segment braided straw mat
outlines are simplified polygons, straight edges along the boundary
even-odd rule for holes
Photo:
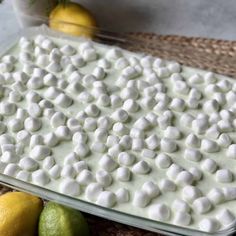
[[[178,36],[162,36],[151,33],[129,33],[126,38],[131,42],[127,47],[129,50],[146,52],[164,59],[173,60],[185,65],[208,70],[233,77],[236,77],[236,41],[229,41],[200,38],[194,38]],[[91,215],[85,214],[90,227],[92,236],[156,236],[161,235],[132,227],[107,220]],[[6,192],[11,191],[11,189],[1,186],[0,187],[0,194],[4,194]],[[136,41],[144,42],[138,45],[134,43],[132,45],[132,39]]]

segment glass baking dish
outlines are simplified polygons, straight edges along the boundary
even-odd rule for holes
[[[45,199],[57,202],[79,210],[111,220],[126,224],[140,228],[167,235],[205,236],[213,235],[218,236],[223,236],[232,235],[236,230],[236,224],[232,225],[227,229],[222,230],[215,233],[208,233],[192,229],[156,221],[141,217],[121,212],[117,210],[102,207],[95,204],[65,195],[30,183],[24,182],[15,178],[0,173],[0,183],[15,189],[28,192],[39,196]],[[135,36],[130,36],[108,32],[102,30],[97,28],[88,28],[72,24],[74,28],[77,27],[85,32],[92,32],[94,41],[97,42],[109,45],[113,45],[139,53],[147,53],[151,54],[158,50],[163,51],[172,51],[180,48],[179,44],[172,47],[168,44],[164,44],[160,42],[151,42],[147,44],[145,40],[135,38]],[[63,33],[56,32],[51,30],[47,27],[48,19],[44,18],[37,18],[37,23],[43,24],[41,26],[26,28],[3,40],[0,45],[0,55],[4,54],[9,49],[23,36],[29,37],[35,35],[40,34],[59,37],[65,39],[69,39],[75,41],[79,39],[76,37],[67,35]],[[187,44],[182,53],[191,53],[194,57],[194,52]],[[204,57],[204,53],[202,53],[202,57]],[[68,24],[63,22],[59,23]]]

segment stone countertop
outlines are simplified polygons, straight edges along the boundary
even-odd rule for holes
[[[190,36],[215,38],[220,39],[236,40],[236,29],[235,31],[236,16],[235,12],[236,8],[236,0],[228,0],[224,1],[220,0],[200,0],[196,1],[192,0],[148,0],[144,1],[140,0],[132,1],[123,0],[115,1],[99,0],[101,1],[87,0],[78,0],[84,5],[88,7],[94,13],[102,27],[109,30],[118,31],[137,31],[154,32],[160,34],[169,34]],[[19,29],[14,13],[12,9],[10,0],[5,0],[3,4],[0,5],[0,33],[5,35],[9,35]]]

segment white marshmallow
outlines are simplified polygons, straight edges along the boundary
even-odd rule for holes
[[[174,182],[168,179],[162,179],[159,184],[159,186],[162,192],[172,192],[176,191],[176,186]]]
[[[178,98],[174,98],[171,102],[170,104],[170,108],[178,112],[182,112],[185,108],[185,103],[183,99]]]
[[[61,93],[61,89],[60,91],[59,89],[54,87],[55,86],[52,86],[50,87],[46,90],[44,94],[47,99],[54,99]]]
[[[40,119],[39,118],[29,117],[25,119],[24,124],[25,129],[30,132],[34,132],[39,130],[40,128],[41,130],[42,124],[42,123]]]
[[[207,130],[209,123],[208,125],[208,120],[204,118],[198,118],[192,121],[192,128],[193,132],[197,134],[201,134],[205,133],[206,129]]]
[[[161,153],[156,157],[155,162],[156,166],[162,169],[166,169],[167,168],[171,165],[172,161],[170,157],[171,156],[166,155],[168,154]]]
[[[77,143],[77,144],[74,149],[74,151],[80,158],[84,158],[88,156],[90,151],[87,145],[83,143]]]
[[[82,170],[79,174],[76,179],[79,183],[80,184],[86,186],[91,183],[94,182],[95,182],[94,179],[93,173],[90,171],[86,169]]]
[[[86,187],[85,194],[86,198],[90,201],[96,201],[99,195],[103,190],[103,187],[98,183],[91,183]]]
[[[33,159],[31,158],[25,157],[21,159],[19,163],[19,165],[23,170],[30,171],[34,171],[38,169],[39,167],[38,163]]]
[[[65,179],[60,183],[59,190],[60,192],[67,195],[72,196],[76,196],[80,195],[81,191],[80,185],[74,180],[70,179]]]
[[[59,141],[68,141],[72,139],[72,135],[68,127],[66,126],[60,126],[56,128],[55,133],[55,134]]]
[[[220,222],[225,226],[229,226],[230,225],[234,222],[235,222],[235,216],[230,210],[226,209],[222,209],[216,216],[216,217],[219,221]]]
[[[116,192],[116,196],[118,204],[119,203],[124,203],[128,202],[130,198],[129,193],[129,191],[127,189],[123,188],[119,188]]]
[[[74,133],[82,131],[82,126],[80,124],[79,120],[75,118],[70,118],[68,119],[66,124],[68,128],[69,128],[72,133]]]
[[[104,58],[103,58],[99,60],[97,64],[98,66],[104,69],[110,69],[111,67],[111,62]],[[115,67],[117,70],[116,64],[117,66],[117,60],[115,63]],[[121,68],[119,69],[124,69],[122,68]]]
[[[21,101],[22,99],[22,97],[20,93],[16,91],[11,91],[9,94],[9,101],[13,103],[16,103]]]
[[[234,187],[225,187],[224,186],[223,191],[225,198],[225,200],[228,201],[235,200],[236,198],[236,188]]]
[[[74,100],[67,95],[63,93],[61,93],[55,98],[55,102],[54,100],[55,104],[56,104],[64,108],[67,108],[72,105],[73,101]]]
[[[95,119],[91,117],[87,117],[89,118],[85,118],[84,123],[84,129],[88,131],[93,131],[97,128],[97,124],[96,119]]]
[[[222,190],[218,188],[213,188],[208,192],[207,196],[210,201],[214,204],[216,205],[221,203],[224,202],[225,199],[224,194]]]
[[[49,54],[49,60],[52,62],[58,62],[59,63],[61,59],[62,55],[62,54],[58,48],[54,48],[54,50],[53,48]]]
[[[234,131],[234,128],[231,121],[225,120],[220,120],[217,124],[219,128],[220,131],[223,132],[230,132]]]
[[[137,119],[133,125],[133,127],[137,128],[141,130],[147,130],[150,126],[150,122],[144,117],[140,117],[138,120]]]
[[[71,56],[75,54],[76,53],[76,49],[70,45],[65,45],[60,48],[61,53],[65,54],[63,55]]]
[[[219,92],[217,93],[216,93],[213,95],[213,99],[217,101],[220,106],[222,106],[226,104],[226,98],[225,94]]]
[[[176,183],[177,184],[181,186],[190,185],[193,183],[194,179],[194,177],[190,172],[186,171],[181,171],[177,176],[175,181]]]
[[[141,190],[137,190],[137,192],[136,190],[133,197],[133,201],[132,204],[137,207],[141,208],[145,208],[149,203],[151,199],[147,193],[145,191]]]
[[[127,135],[129,133],[129,129],[122,123],[120,122],[118,122],[113,125],[113,130],[115,134],[120,135],[118,136]]]
[[[203,175],[201,170],[200,170],[196,167],[191,167],[189,170],[190,173],[192,174],[195,181],[199,181],[202,177],[202,175]]]
[[[98,55],[97,54],[95,49],[91,48],[87,48],[86,50],[83,50],[82,56],[85,61],[88,62],[96,60]]]
[[[48,40],[47,38],[43,40],[40,45],[42,49],[44,49],[48,51],[50,51],[54,48],[56,47],[54,43],[49,39]]]
[[[216,171],[216,181],[220,183],[228,183],[233,181],[233,175],[231,171],[226,169],[220,169]]]
[[[236,98],[236,92],[230,91],[226,94],[226,98],[227,104],[231,106],[235,104],[234,103]]]
[[[142,190],[147,193],[150,198],[152,199],[157,197],[160,193],[160,191],[157,185],[151,181],[149,181],[145,182],[142,186]]]
[[[122,75],[127,78],[129,79],[133,79],[136,78],[139,74],[139,72],[134,68],[136,67],[130,66],[127,67],[122,70]]]
[[[186,226],[190,224],[191,222],[191,215],[189,213],[178,211],[180,212],[176,212],[174,218],[173,223],[177,225]]]
[[[131,149],[132,145],[132,139],[129,135],[125,135],[121,137],[119,143],[122,147],[123,150],[127,150]]]
[[[113,135],[110,135],[107,137],[106,146],[111,147],[114,145],[119,144],[119,138],[117,136]]]
[[[172,139],[180,139],[181,137],[181,133],[177,127],[172,126],[168,126],[164,132],[164,136],[167,138]]]
[[[92,104],[88,105],[85,109],[85,113],[86,112],[88,116],[95,117],[97,117],[99,115],[100,111],[98,107],[94,104]]]
[[[130,131],[130,137],[133,138],[144,138],[145,136],[144,131],[138,128],[131,128]]]
[[[111,173],[110,175],[107,171],[103,170],[98,170],[96,173],[96,181],[104,187],[107,187],[111,185],[112,183],[112,178]]]
[[[8,175],[14,177],[15,177],[20,170],[18,165],[13,163],[9,163],[11,164],[6,165],[5,170],[4,168],[3,174]]]
[[[187,148],[186,150],[185,148],[184,157],[184,158],[191,161],[198,162],[201,160],[202,156],[201,152],[197,150],[191,148]]]
[[[30,138],[31,136],[29,132],[25,130],[22,130],[18,132],[16,137],[17,143],[23,143],[24,145],[28,145],[30,140]]]
[[[23,129],[24,126],[22,121],[19,119],[11,119],[10,121],[9,119],[8,125],[8,129],[13,132],[17,132]]]
[[[33,91],[29,91],[28,93],[27,91],[26,98],[27,102],[32,103],[38,103],[42,98],[41,97],[37,92]]]
[[[103,117],[99,117],[97,121],[97,125],[98,127],[103,129],[108,130],[112,127],[113,123],[111,118],[107,116],[101,116]]]
[[[51,153],[51,149],[49,147],[41,145],[37,145],[31,150],[30,155],[31,157],[36,160],[41,160],[45,159],[45,157],[49,156]]]
[[[111,157],[112,156],[107,155],[103,155],[99,161],[99,166],[103,169],[109,172],[111,172],[116,169],[118,165],[117,162],[114,161]]]
[[[130,181],[131,175],[130,170],[126,167],[119,167],[117,170],[116,176],[117,180],[122,182],[126,182]]]
[[[219,229],[220,225],[219,223],[216,219],[212,218],[205,218],[201,220],[199,224],[200,231],[201,230],[206,232],[213,233],[215,232]]]
[[[217,167],[217,163],[213,160],[208,158],[209,159],[205,159],[202,163],[201,166],[202,170],[206,171],[210,173],[214,173],[216,171]]]
[[[176,143],[172,140],[167,138],[162,138],[160,142],[161,151],[165,152],[172,153],[176,151],[178,147]]]
[[[132,145],[131,149],[134,151],[141,151],[144,147],[145,149],[145,143],[143,139],[139,138],[135,138],[133,139],[132,140]]]
[[[52,132],[49,133],[44,136],[44,144],[49,147],[55,147],[58,143],[59,141],[57,136]]]
[[[196,199],[202,196],[202,194],[199,188],[198,188],[194,186],[189,185],[184,187],[183,186],[182,192],[182,196],[183,200],[189,202],[187,203],[191,203]]]
[[[46,172],[43,170],[40,169],[35,171],[32,174],[32,182],[35,184],[39,185],[44,186],[50,182],[50,179]]]
[[[143,149],[141,153],[141,155],[145,160],[145,158],[149,158],[153,159],[156,155],[155,151],[154,151],[147,149]]]
[[[188,204],[184,201],[179,199],[175,199],[172,204],[172,206],[171,206],[173,211],[176,212],[190,212],[190,208]]]
[[[1,161],[4,163],[15,163],[17,162],[19,158],[15,153],[16,152],[10,151],[6,151],[2,154],[1,159]]]
[[[218,126],[215,124],[213,124],[210,128],[206,130],[206,136],[211,139],[217,139],[219,137],[220,133]]]
[[[93,142],[91,145],[91,151],[97,153],[104,153],[107,149],[106,145],[103,143],[99,141],[97,142]]]
[[[229,146],[232,142],[231,138],[228,134],[222,133],[219,137],[217,141],[218,145],[223,148],[228,148]]]
[[[73,178],[71,179],[75,178],[76,174],[76,172],[73,167],[72,165],[66,164],[68,165],[64,165],[61,170],[61,176],[67,178]]]
[[[202,79],[201,75],[197,74],[192,75],[188,80],[189,80],[189,83],[195,85],[193,84],[198,84],[203,83],[203,77]]]
[[[123,100],[132,99],[136,100],[138,98],[139,94],[137,90],[133,87],[129,87],[128,89],[127,87],[123,89],[122,90],[120,94],[120,96]]]
[[[19,171],[16,176],[16,178],[21,180],[27,182],[31,181],[31,174],[29,172],[25,171]]]
[[[36,134],[34,135],[32,135],[30,139],[30,148],[33,148],[37,145],[43,145],[43,136]]]
[[[29,89],[36,90],[43,88],[44,84],[43,83],[43,78],[34,76],[30,78],[27,83],[27,86]]]
[[[178,165],[174,163],[172,164],[171,164],[166,172],[166,174],[171,180],[175,180],[177,176],[183,169],[183,168]]]
[[[236,144],[231,144],[228,148],[226,154],[228,158],[236,159]]]
[[[55,164],[55,160],[53,156],[48,156],[43,160],[42,167],[47,170],[48,170],[52,168]]]
[[[121,165],[127,166],[131,166],[134,162],[135,160],[135,156],[132,154],[130,154],[126,152],[121,152],[120,154],[119,152],[118,159],[118,163]]]
[[[188,94],[189,92],[189,87],[186,83],[186,82],[179,80],[178,82],[177,80],[174,84],[173,90],[178,94]]]
[[[153,150],[157,149],[159,147],[160,143],[160,139],[154,134],[145,139],[146,144],[148,149]]]
[[[83,170],[86,169],[88,169],[88,166],[86,162],[84,161],[79,161],[75,163],[74,162],[73,166],[76,172],[79,173]]]
[[[162,203],[156,203],[158,204],[151,205],[148,210],[148,214],[149,218],[154,219],[152,220],[165,221],[169,220],[170,216],[171,216],[171,212],[169,208],[166,204]]]
[[[108,154],[114,158],[116,158],[119,154],[119,153],[123,151],[123,147],[119,144],[115,144],[115,145],[109,148],[108,150]]]
[[[146,173],[150,172],[151,168],[148,163],[142,160],[142,161],[137,162],[134,166],[133,164],[132,171],[133,173],[143,175],[148,174]]]
[[[201,150],[208,153],[214,153],[219,151],[219,147],[217,143],[214,141],[206,139],[202,139],[201,144]]]
[[[11,115],[15,114],[17,108],[16,104],[7,102],[1,102],[0,104],[0,108],[1,114],[5,115],[6,116],[11,116]]]
[[[158,125],[160,128],[160,129],[164,130],[165,129],[169,126],[171,125],[171,119],[167,116],[162,115],[161,117],[160,115],[157,119]]]
[[[200,197],[193,201],[193,207],[194,211],[198,213],[198,214],[202,214],[207,212],[210,211],[212,207],[211,203],[207,197]]]
[[[42,110],[40,106],[36,103],[30,103],[27,110],[28,110],[28,113],[33,117],[40,117],[42,113]]]
[[[96,203],[99,205],[106,207],[110,207],[110,208],[114,206],[116,203],[116,195],[113,193],[109,191],[104,191],[99,194],[99,195]]]
[[[200,146],[200,140],[195,134],[191,134],[191,132],[186,138],[185,142],[186,146],[194,148],[199,148]]]
[[[105,107],[109,106],[111,101],[110,102],[110,97],[106,94],[102,94],[98,97],[97,104],[104,107]]]
[[[111,106],[112,108],[116,108],[122,106],[123,103],[121,98],[117,95],[112,94],[110,97],[111,101]]]
[[[114,121],[119,122],[126,122],[129,116],[127,112],[126,111],[122,109],[120,109],[116,110],[116,111],[112,113],[111,117]]]

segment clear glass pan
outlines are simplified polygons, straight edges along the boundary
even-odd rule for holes
[[[54,191],[49,190],[45,188],[21,181],[0,173],[0,183],[15,189],[28,192],[39,196],[45,199],[57,202],[79,210],[111,220],[134,226],[167,235],[176,235],[199,236],[223,236],[232,235],[236,230],[236,226],[235,224],[225,230],[223,230],[213,234],[177,226],[165,223],[159,222],[125,213],[112,209],[102,207],[95,204],[64,195]],[[175,50],[175,47],[171,47],[162,43],[157,42],[146,45],[145,41],[135,39],[134,37],[128,38],[124,35],[104,31],[97,28],[87,28],[73,24],[73,27],[77,27],[81,29],[85,32],[93,32],[93,40],[104,44],[115,45],[125,49],[130,49],[139,53],[143,53],[142,48],[148,48],[150,52],[152,49],[169,50]],[[8,38],[3,40],[0,45],[0,54],[4,53],[16,43],[21,36],[32,36],[37,34],[41,34],[60,37],[63,38],[68,38],[74,41],[79,39],[76,37],[67,35],[63,33],[52,31],[46,26],[48,23],[48,19],[42,18],[36,18],[37,23],[42,23],[46,25],[24,29]],[[185,52],[195,54],[186,45]],[[68,24],[63,22],[59,23]]]

